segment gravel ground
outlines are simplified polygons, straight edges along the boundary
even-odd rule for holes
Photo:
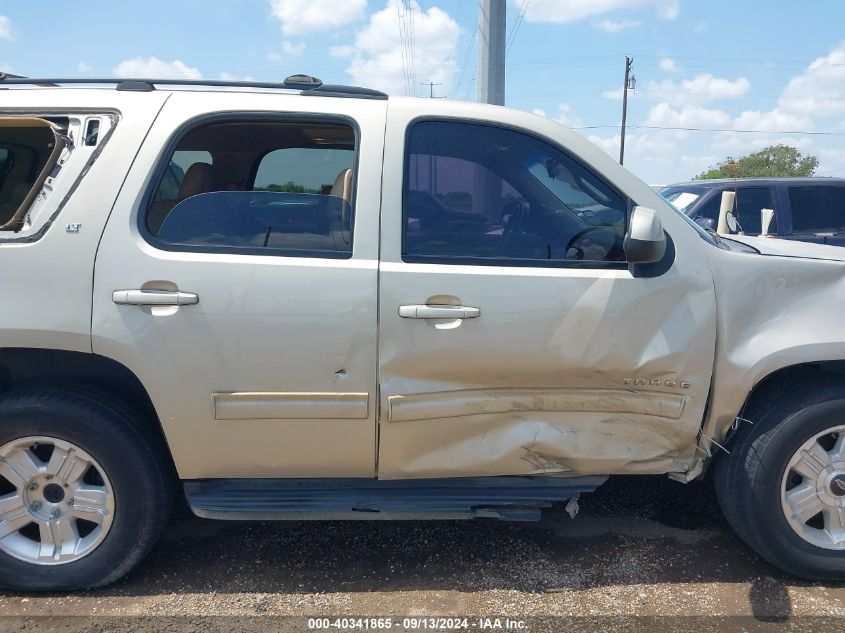
[[[718,513],[708,481],[682,485],[660,477],[613,479],[593,495],[581,497],[581,511],[573,521],[559,508],[551,509],[541,523],[510,523],[480,520],[468,522],[379,522],[251,523],[203,521],[179,509],[158,546],[130,576],[111,586],[93,591],[67,594],[24,594],[0,591],[0,630],[67,631],[309,630],[303,616],[380,616],[402,621],[402,616],[479,616],[524,620],[524,630],[769,630],[774,627],[798,631],[845,630],[845,583],[812,583],[788,577],[760,560],[730,532]],[[276,616],[300,616],[299,620],[279,620]],[[472,619],[469,626],[480,629],[481,620]]]

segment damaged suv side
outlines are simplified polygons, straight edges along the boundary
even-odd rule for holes
[[[545,507],[593,490],[612,475],[653,474],[689,482],[713,465],[720,504],[738,535],[773,565],[810,578],[845,578],[845,344],[834,303],[845,280],[842,249],[743,236],[722,239],[697,226],[585,139],[547,119],[505,108],[400,98],[297,76],[283,85],[122,79],[74,89],[68,80],[6,80],[0,131],[0,267],[28,272],[0,282],[8,304],[0,323],[0,584],[30,590],[104,585],[127,573],[155,541],[177,490],[197,515],[217,519],[396,519],[492,517],[509,520],[535,520]]]

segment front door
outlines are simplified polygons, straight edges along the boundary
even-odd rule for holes
[[[707,398],[714,353],[715,324],[712,280],[694,241],[703,242],[679,217],[663,222],[668,231],[683,224],[690,242],[672,241],[665,262],[646,271],[630,272],[622,246],[629,210],[635,202],[560,144],[502,124],[446,119],[416,119],[400,105],[391,105],[388,124],[386,165],[403,165],[404,177],[384,181],[380,278],[380,385],[381,395],[379,477],[408,478],[535,474],[657,473],[683,469],[691,456]]]
[[[147,388],[182,478],[265,477],[372,477],[375,467],[376,306],[378,217],[385,102],[344,99],[320,100],[292,95],[214,93],[217,114],[208,112],[208,94],[184,92],[171,95],[125,183],[103,237],[97,259],[94,292],[93,350],[129,366]],[[306,100],[309,114],[300,114]]]

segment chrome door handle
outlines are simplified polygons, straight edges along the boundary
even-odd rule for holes
[[[480,316],[480,309],[476,307],[464,306],[438,305],[404,305],[399,307],[399,316],[403,318],[422,319],[461,319],[476,318]]]
[[[117,290],[113,292],[113,303],[123,305],[154,306],[177,306],[197,304],[199,300],[198,294],[178,291],[146,290],[135,289],[137,290]]]

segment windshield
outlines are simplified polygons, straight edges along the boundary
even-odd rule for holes
[[[669,188],[659,191],[661,195],[677,209],[685,213],[690,210],[693,205],[700,199],[703,194],[707,192],[707,188]]]

